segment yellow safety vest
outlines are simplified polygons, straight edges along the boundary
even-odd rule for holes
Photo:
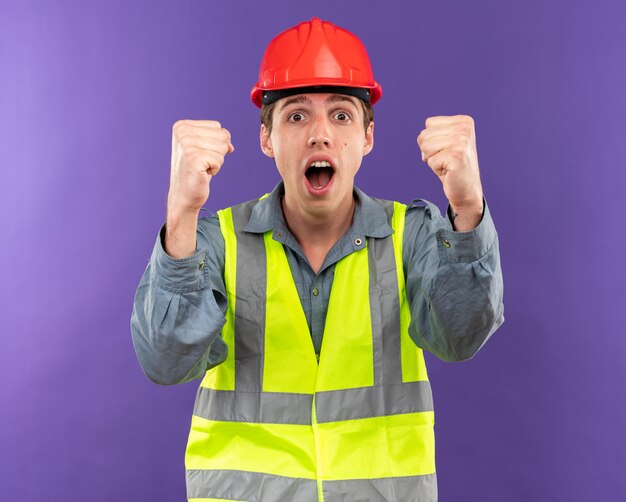
[[[381,201],[394,233],[384,239],[367,238],[367,245],[336,263],[320,355],[318,363],[307,323],[282,243],[273,240],[272,232],[254,233],[244,231],[257,200],[217,212],[225,242],[225,282],[229,301],[222,336],[229,349],[227,360],[207,372],[198,389],[186,454],[187,496],[190,501],[307,502],[365,501],[436,502],[437,496],[435,465],[432,396],[422,352],[408,336],[410,313],[406,298],[402,256],[402,240],[406,207],[398,202]]]

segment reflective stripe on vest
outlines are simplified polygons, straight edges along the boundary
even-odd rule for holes
[[[408,336],[410,313],[406,298],[402,256],[405,205],[381,200],[394,234],[383,239],[367,238],[367,245],[336,263],[318,365],[305,316],[282,244],[273,240],[271,231],[261,235],[243,231],[257,201],[251,201],[217,213],[225,242],[225,277],[228,305],[222,336],[230,351],[224,363],[208,371],[198,390],[186,454],[187,488],[189,500],[282,501],[338,501],[343,500],[436,501],[437,495],[435,471],[432,398],[422,352]]]

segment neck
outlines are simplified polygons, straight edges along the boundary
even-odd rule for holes
[[[351,191],[348,196],[340,202],[338,206],[331,211],[319,212],[309,212],[298,206],[290,204],[290,200],[286,193],[282,200],[282,207],[286,223],[289,229],[303,249],[308,249],[312,247],[323,248],[327,251],[344,235],[352,223],[355,205],[354,196]]]

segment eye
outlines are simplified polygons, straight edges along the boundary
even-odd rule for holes
[[[336,120],[341,121],[348,121],[350,120],[350,116],[347,112],[339,111],[341,112],[337,112],[334,116]]]
[[[289,115],[289,120],[293,122],[298,122],[303,120],[304,118],[303,114],[299,112],[296,112]]]

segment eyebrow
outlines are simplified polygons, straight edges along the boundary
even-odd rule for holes
[[[308,97],[303,95],[300,95],[287,100],[280,106],[279,112],[288,106],[292,104],[308,103],[310,105],[311,101]],[[349,97],[345,95],[333,94],[326,99],[326,103],[348,102],[356,106],[353,100]]]
[[[354,105],[355,105],[354,101],[349,97],[347,95],[343,95],[333,94],[326,100],[328,103],[345,102],[343,101],[348,102]]]
[[[282,104],[279,111],[281,111],[288,106],[295,103],[311,103],[310,99],[305,96],[302,95],[289,99]]]

